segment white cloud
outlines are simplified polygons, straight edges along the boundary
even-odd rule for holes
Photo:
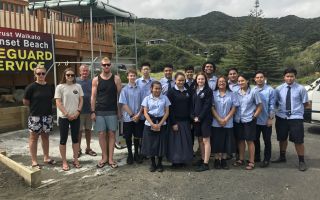
[[[193,17],[203,15],[213,11],[220,11],[232,16],[246,16],[253,7],[255,0],[109,0],[110,4],[133,13],[139,17],[174,19],[179,19],[187,17]],[[260,0],[261,9],[264,11],[264,17],[280,17],[288,15],[296,15],[300,17],[309,18],[320,17],[320,0]]]

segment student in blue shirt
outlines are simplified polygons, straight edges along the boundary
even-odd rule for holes
[[[144,121],[139,119],[142,113],[141,103],[143,99],[142,98],[143,95],[141,89],[135,84],[137,73],[134,69],[129,69],[127,72],[127,78],[129,82],[121,91],[119,99],[119,103],[121,106],[122,112],[123,126],[123,130],[124,138],[126,139],[126,143],[128,151],[127,164],[133,164],[133,161],[136,161],[138,163],[142,163],[142,160],[139,154],[140,140],[142,139],[142,135],[144,123]],[[134,138],[134,155],[133,157],[132,150],[132,135]]]
[[[212,123],[213,129],[212,134],[213,132],[213,151],[215,154],[215,158],[214,167],[217,169],[229,169],[227,162],[227,154],[232,155],[230,154],[235,153],[235,144],[233,132],[233,117],[239,104],[235,94],[230,90],[228,85],[227,78],[223,76],[218,78],[216,88],[213,92],[212,113],[214,117]]]
[[[151,94],[151,89],[150,91],[151,85],[151,84],[155,79],[151,77],[150,78],[151,67],[150,63],[146,62],[141,64],[141,71],[142,77],[138,78],[136,81],[137,86],[140,88],[143,94],[143,98]]]
[[[256,83],[254,90],[258,92],[260,95],[262,103],[262,110],[261,114],[257,117],[256,135],[255,146],[255,162],[261,162],[260,153],[260,136],[262,131],[262,133],[265,146],[264,153],[264,160],[259,166],[263,168],[268,166],[271,158],[271,141],[272,127],[272,123],[274,116],[275,97],[274,93],[274,89],[270,86],[266,84],[266,80],[264,72],[260,71],[256,71],[254,79]]]
[[[238,69],[236,68],[232,68],[228,69],[228,82],[230,90],[234,92],[237,92],[240,88],[238,84]]]
[[[167,136],[166,132],[167,130],[166,121],[169,115],[169,107],[171,104],[167,96],[161,94],[161,89],[162,87],[160,82],[154,81],[151,85],[151,93],[149,96],[145,97],[141,105],[143,106],[144,111],[144,115],[146,119],[144,128],[143,133],[142,150],[142,154],[151,158],[150,172],[154,172],[158,169],[159,172],[163,172],[162,158],[166,155]],[[156,155],[158,158],[158,162],[156,165],[155,159]]]
[[[255,149],[254,142],[256,138],[256,120],[260,113],[262,109],[262,105],[260,96],[255,90],[251,89],[249,83],[249,79],[242,75],[238,76],[238,83],[240,87],[239,91],[235,93],[239,101],[239,107],[237,110],[235,117],[235,124],[234,122],[235,130],[235,137],[238,142],[239,150],[239,159],[232,165],[236,166],[240,166],[244,164],[245,142],[247,143],[249,154],[249,161],[245,169],[250,170],[254,169],[255,165],[254,160],[254,155]]]
[[[216,65],[214,63],[210,62],[205,62],[202,67],[202,71],[206,74],[208,82],[208,84],[211,90],[214,90],[216,86],[217,81],[217,77],[214,75],[216,71]]]
[[[277,87],[275,91],[276,93],[276,105],[278,106],[278,110],[276,113],[276,124],[277,140],[279,141],[280,151],[280,157],[272,163],[279,163],[286,162],[286,151],[288,143],[288,139],[295,144],[295,148],[298,156],[299,162],[299,170],[304,172],[307,168],[304,159],[304,128],[303,123],[304,107],[308,107],[308,97],[306,89],[301,85],[295,82],[295,80],[297,73],[296,69],[292,68],[288,68],[284,70],[284,83]]]
[[[195,170],[199,172],[209,170],[209,165],[208,165],[211,152],[211,143],[210,145],[211,129],[212,117],[211,113],[212,101],[212,91],[208,85],[207,78],[204,72],[199,72],[195,79],[196,81],[195,90],[192,97],[191,113],[191,117],[193,124],[195,136],[197,136],[201,152],[201,160],[197,161],[198,168]]]
[[[164,65],[164,71],[163,69],[164,75],[164,77],[160,79],[160,82],[162,86],[162,94],[165,95],[167,94],[168,90],[174,87],[175,82],[173,78],[173,65],[171,64],[168,64]]]

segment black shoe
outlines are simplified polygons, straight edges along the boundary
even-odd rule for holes
[[[261,162],[261,158],[256,158],[254,159],[255,163],[257,162]]]
[[[230,160],[234,158],[232,154],[228,154],[226,160]]]
[[[158,164],[157,168],[158,172],[163,172],[164,170],[163,165],[162,164]]]
[[[128,154],[127,160],[127,164],[132,165],[133,163],[133,158],[132,154]]]
[[[270,162],[273,163],[285,163],[286,162],[286,158],[282,158],[280,157],[276,160]]]
[[[196,166],[201,166],[203,164],[203,160],[201,159],[199,160],[192,165]]]
[[[305,162],[299,162],[299,168],[298,166],[299,171],[306,171],[307,170],[307,166],[306,166]]]
[[[217,169],[221,169],[221,163],[219,159],[215,159],[214,164],[214,168]]]
[[[151,165],[149,169],[150,172],[155,172],[157,168],[155,164],[151,164]]]
[[[263,160],[265,161],[261,162],[260,166],[261,168],[265,168],[269,166],[269,161]]]
[[[142,157],[140,155],[135,153],[134,156],[134,161],[139,164],[141,164],[143,161]]]
[[[209,170],[209,165],[204,163],[197,168],[196,169],[195,171],[197,172],[201,172],[204,171]]]
[[[227,160],[226,159],[222,159],[221,162],[221,168],[225,170],[229,170],[230,169],[227,163]]]

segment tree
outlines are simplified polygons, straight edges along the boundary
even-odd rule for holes
[[[260,9],[259,0],[256,0],[255,3],[254,9],[250,11],[249,19],[248,23],[240,35],[238,41],[239,48],[237,52],[234,53],[236,64],[239,68],[240,71],[249,77],[253,77],[256,70],[260,70],[265,72],[268,76],[268,80],[273,81],[279,80],[281,75],[280,70],[279,53],[277,48],[271,35],[265,28],[261,20],[262,14],[262,10]]]

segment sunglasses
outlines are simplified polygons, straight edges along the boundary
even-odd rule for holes
[[[74,77],[76,75],[74,74],[66,74],[67,77]]]
[[[42,73],[36,73],[36,75],[41,76],[39,75],[45,76],[47,74],[44,72],[40,72]]]
[[[111,63],[106,63],[108,64],[101,64],[101,66],[106,67],[108,66],[109,68],[111,65]]]

